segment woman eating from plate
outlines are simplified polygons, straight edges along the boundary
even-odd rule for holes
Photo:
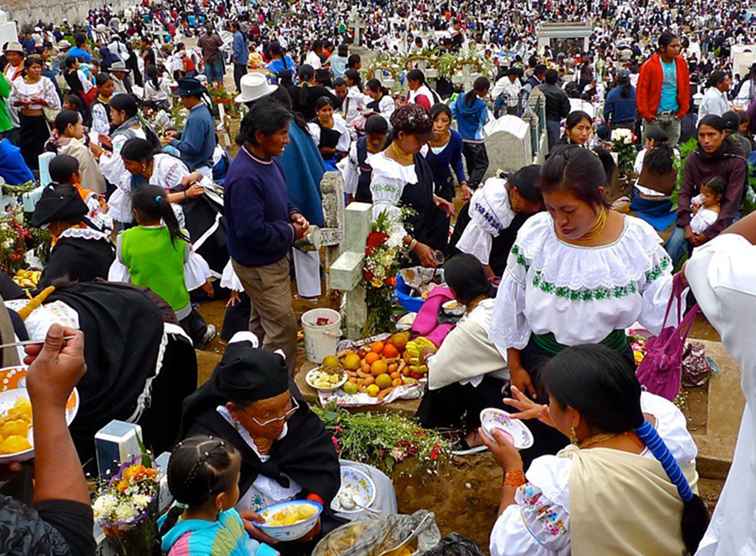
[[[672,287],[672,265],[653,228],[638,218],[621,214],[609,208],[603,194],[608,179],[601,161],[594,152],[576,145],[557,148],[542,167],[540,186],[546,211],[530,217],[517,234],[496,298],[490,336],[501,352],[506,351],[512,384],[521,391],[545,401],[539,373],[545,362],[566,347],[589,343],[601,343],[615,350],[632,362],[633,358],[624,330],[638,321],[655,335],[660,332]],[[534,446],[523,453],[527,462],[539,455],[556,452],[567,443],[567,438],[550,428],[535,422],[529,425],[536,438]]]
[[[465,314],[455,327],[445,338],[438,351],[428,362],[429,371],[427,387],[416,415],[424,427],[446,427],[464,424],[465,434],[455,448],[455,455],[464,455],[485,450],[478,432],[480,424],[479,415],[482,409],[495,406],[503,409],[501,402],[501,393],[509,376],[505,360],[488,337],[494,301],[490,296],[491,287],[481,264],[473,255],[461,254],[450,258],[444,266],[444,276],[458,303],[465,305]]]
[[[541,556],[577,554],[674,556],[694,553],[708,523],[708,512],[702,500],[695,493],[697,478],[695,467],[696,446],[687,430],[685,417],[672,403],[663,398],[642,391],[633,366],[615,351],[600,345],[583,345],[565,349],[544,367],[541,377],[549,398],[548,406],[535,404],[520,394],[516,398],[503,401],[522,410],[511,417],[535,418],[571,438],[572,445],[557,453],[536,458],[525,474],[522,457],[501,429],[481,435],[504,472],[499,515],[491,534],[490,549],[492,556]]]
[[[329,506],[340,488],[340,470],[338,456],[322,422],[299,395],[290,391],[287,367],[282,355],[258,349],[258,339],[250,332],[239,332],[232,338],[219,365],[207,383],[184,401],[182,438],[202,434],[224,439],[233,445],[241,454],[240,497],[236,507],[241,512],[257,512],[273,504],[294,499],[309,499],[322,504],[324,509],[320,524],[301,540],[276,544],[275,548],[283,554],[310,552],[315,540],[344,522],[332,514]],[[251,534],[263,543],[272,541],[255,528]]]

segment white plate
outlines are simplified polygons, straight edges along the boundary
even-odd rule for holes
[[[534,444],[534,439],[530,430],[519,420],[511,418],[507,412],[496,408],[488,408],[481,411],[480,416],[481,426],[485,434],[491,437],[495,429],[499,429],[509,436],[515,448],[520,449],[525,449],[530,447]]]
[[[26,388],[16,388],[7,390],[0,392],[0,414],[7,412],[15,403],[17,399],[22,398],[30,399]],[[26,437],[33,448],[19,452],[4,454],[0,454],[0,463],[18,462],[28,460],[34,458],[33,435],[33,427],[30,426]],[[74,419],[79,409],[80,399],[77,389],[74,388],[68,400],[66,410],[66,421],[69,426]]]
[[[342,465],[340,469],[341,477],[341,488],[331,503],[331,508],[335,511],[341,513],[357,513],[363,511],[363,508],[357,507],[348,510],[341,505],[340,497],[346,493],[351,495],[356,502],[361,506],[370,508],[375,500],[376,496],[376,487],[374,482],[370,476],[359,468],[347,465]]]
[[[314,368],[307,372],[305,379],[306,383],[312,388],[321,391],[328,391],[328,392],[337,390],[343,386],[346,382],[348,378],[346,372],[341,371],[342,375],[340,380],[336,383],[331,386],[326,388],[317,386],[315,384],[315,375],[320,372],[322,372],[319,367]]]

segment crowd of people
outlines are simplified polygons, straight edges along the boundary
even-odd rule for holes
[[[753,416],[753,329],[756,226],[749,175],[756,123],[756,63],[747,74],[734,74],[731,51],[753,35],[747,3],[566,2],[394,1],[208,1],[141,3],[121,13],[96,8],[84,23],[37,23],[3,46],[0,70],[0,175],[6,184],[45,183],[29,224],[49,231],[53,243],[39,282],[40,306],[25,316],[26,295],[4,272],[0,276],[2,343],[28,339],[40,342],[26,348],[36,447],[34,508],[10,500],[0,517],[7,539],[24,537],[28,551],[0,543],[0,553],[93,554],[92,516],[82,468],[93,471],[93,435],[113,418],[141,424],[146,445],[156,452],[172,451],[166,481],[176,504],[158,521],[163,551],[169,554],[305,554],[345,520],[329,508],[339,489],[340,460],[326,429],[296,387],[298,328],[291,292],[308,303],[320,297],[322,264],[311,233],[325,222],[320,180],[330,170],[343,176],[344,200],[371,203],[373,220],[386,219],[405,264],[442,269],[451,295],[465,306],[465,314],[429,361],[429,378],[416,417],[424,427],[459,430],[453,449],[459,457],[489,449],[502,469],[501,502],[488,547],[494,556],[586,554],[733,554],[754,540]],[[683,281],[742,368],[747,404],[733,468],[712,521],[698,493],[697,448],[678,407],[641,387],[626,330],[638,323],[656,336],[668,325],[669,301]],[[473,52],[495,68],[462,88],[408,65],[391,91],[380,72],[367,77],[365,52],[419,53],[428,48]],[[487,127],[512,117],[529,117],[540,97],[547,144],[537,163],[494,177],[486,146]],[[276,543],[256,526],[261,508],[291,499],[309,499],[325,507],[318,525],[299,541]],[[198,299],[228,298],[221,337],[227,342],[221,361],[206,383],[197,388],[197,353],[217,335],[198,309]],[[481,433],[479,412],[488,407],[503,408],[526,422],[536,442],[521,452],[504,435]],[[537,21],[588,21],[595,27],[586,43],[537,46]],[[234,146],[222,145],[217,104],[232,87],[241,116]],[[614,144],[626,131],[636,158],[626,191],[609,199],[619,173]],[[82,397],[78,418],[67,428],[62,410],[74,384]],[[3,367],[20,363],[17,352],[5,349]]]

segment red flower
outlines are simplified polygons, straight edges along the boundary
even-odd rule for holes
[[[396,286],[396,280],[395,276],[392,276],[386,279],[386,283],[387,285],[392,287],[392,288]]]
[[[371,232],[368,236],[366,244],[366,255],[369,256],[379,247],[383,245],[388,239],[388,235],[382,232]]]

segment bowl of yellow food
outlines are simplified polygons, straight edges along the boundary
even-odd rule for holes
[[[275,504],[264,509],[258,513],[266,521],[262,523],[255,523],[256,527],[269,536],[280,541],[291,541],[299,539],[308,534],[316,525],[323,508],[320,504],[307,500],[297,500]]]
[[[26,388],[16,388],[0,392],[0,463],[5,463],[25,461],[34,458],[32,416],[32,407]],[[66,421],[70,425],[79,409],[79,397],[78,392],[75,388],[69,397],[66,408]]]

